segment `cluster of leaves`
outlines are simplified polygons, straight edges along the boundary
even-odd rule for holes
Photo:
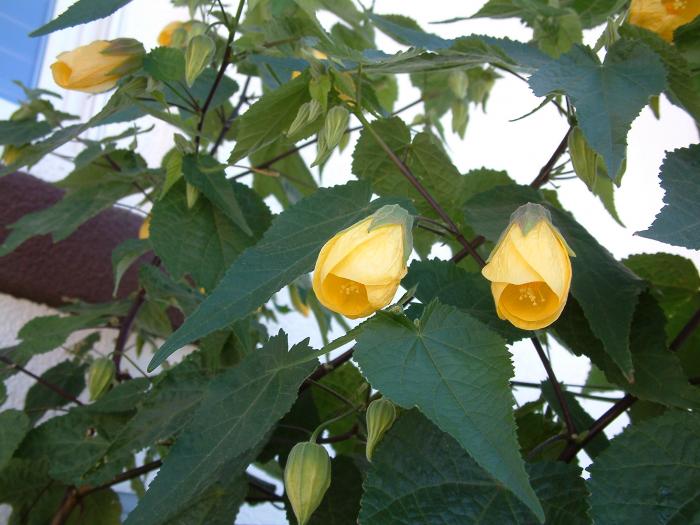
[[[673,254],[639,254],[619,262],[562,207],[546,182],[563,179],[567,146],[576,172],[614,215],[613,192],[624,172],[627,131],[644,106],[661,94],[700,121],[699,21],[680,28],[672,45],[647,30],[625,24],[625,0],[489,0],[474,17],[517,17],[534,30],[531,43],[473,35],[451,40],[426,32],[412,19],[360,9],[350,0],[241,0],[235,14],[213,0],[177,0],[205,25],[215,44],[208,66],[192,70],[191,54],[177,47],[158,47],[145,54],[142,68],[122,80],[104,108],[87,122],[65,125],[76,118],[55,108],[57,94],[27,89],[27,100],[9,121],[0,122],[0,144],[14,152],[2,175],[30,166],[71,140],[85,145],[60,187],[67,191],[59,203],[19,219],[0,248],[2,257],[36,234],[63,240],[87,220],[131,194],[151,200],[149,238],[124,242],[113,253],[115,292],[125,271],[146,254],[154,261],[139,268],[139,288],[132,297],[103,304],[71,303],[58,315],[34,319],[20,330],[18,345],[0,350],[0,380],[32,370],[31,358],[64,345],[74,331],[90,334],[67,350],[67,359],[44,373],[28,393],[23,409],[0,412],[0,502],[12,505],[11,523],[119,524],[121,507],[113,486],[128,479],[141,499],[126,524],[232,523],[242,503],[286,502],[274,487],[247,472],[251,464],[279,480],[290,449],[330,419],[321,440],[334,450],[331,487],[310,523],[577,523],[690,523],[698,520],[700,372],[700,278],[692,261]],[[496,317],[489,288],[470,254],[485,257],[517,207],[529,201],[544,204],[575,253],[571,296],[562,316],[546,333],[573,353],[591,359],[592,373],[584,391],[560,385],[554,376],[539,386],[540,399],[514,409],[513,369],[506,345],[531,336]],[[411,307],[381,311],[354,330],[318,302],[307,279],[321,247],[333,235],[390,202],[399,202],[417,216],[416,255],[402,284],[414,294]],[[531,186],[517,185],[506,173],[483,169],[461,174],[444,149],[444,116],[450,111],[452,131],[464,136],[470,108],[485,107],[498,71],[519,75],[546,104],[555,104],[572,128]],[[700,144],[668,153],[660,174],[666,205],[644,236],[689,249],[700,249]],[[325,343],[334,322],[348,334],[318,352],[304,341],[290,347],[285,333],[269,336],[264,322],[290,310],[270,298],[286,286],[298,311],[314,314]],[[96,142],[80,136],[91,127],[134,122],[148,114],[175,128],[173,144],[159,167],[149,167],[137,151],[139,126]],[[401,415],[377,449],[372,465],[364,460],[364,409],[379,393],[403,409]],[[83,402],[87,371],[99,357],[94,343],[116,332],[112,385],[94,403]],[[347,145],[353,113],[363,128],[352,156],[353,183],[328,188],[319,187],[327,157]],[[45,34],[110,15],[130,0],[80,0],[35,34]],[[397,74],[407,74],[421,93],[422,113],[408,125],[397,110]],[[599,388],[625,393],[596,421],[578,402]],[[121,368],[125,359],[153,351],[149,372],[133,378]],[[631,426],[610,441],[601,430],[630,406]],[[381,32],[407,48],[393,55],[376,49],[375,34]],[[452,262],[426,258],[438,241],[454,249]],[[604,34],[595,50],[582,44],[582,29],[597,28]],[[316,143],[318,174],[312,172],[299,151]],[[321,366],[319,359],[331,349],[354,340],[353,348]],[[582,448],[594,460],[586,482],[576,462]],[[318,23],[317,11],[329,11],[337,20],[328,31]],[[197,348],[184,359],[170,357],[187,343]],[[274,197],[283,211],[274,216],[264,201]],[[252,77],[263,87],[258,98],[249,91]],[[234,145],[228,159],[219,158],[221,145]],[[145,491],[144,476],[157,469],[159,473]],[[242,83],[225,74],[234,67]]]

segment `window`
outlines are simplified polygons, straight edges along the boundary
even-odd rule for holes
[[[28,33],[42,25],[52,17],[54,10],[54,0],[7,0],[0,3],[0,97],[14,103],[24,98],[22,91],[12,80],[18,80],[30,87],[36,87],[39,74],[43,61],[46,42],[47,37],[35,38],[29,37]]]

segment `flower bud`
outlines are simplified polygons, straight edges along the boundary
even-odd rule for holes
[[[326,144],[329,149],[333,149],[340,141],[347,129],[349,121],[349,113],[347,109],[342,106],[336,106],[328,111],[322,132],[324,135]]]
[[[393,403],[384,397],[371,402],[366,411],[367,436],[366,451],[367,460],[371,461],[374,450],[385,434],[392,426],[396,418],[396,409]]]
[[[142,240],[148,239],[150,235],[150,228],[151,216],[149,215],[143,222],[140,227],[139,230],[138,234],[138,238]]]
[[[391,302],[402,279],[407,272],[406,264],[412,250],[412,216],[398,205],[387,205],[368,217],[337,234],[324,245],[319,254],[313,276],[313,289],[320,302],[331,310],[351,318],[367,317]]]
[[[536,330],[548,326],[559,317],[566,303],[571,282],[572,273],[570,257],[574,255],[559,232],[552,224],[548,210],[538,204],[528,203],[517,209],[511,217],[511,222],[494,248],[481,274],[491,282],[491,289],[499,318],[507,320],[517,327],[526,330]]]
[[[100,93],[112,89],[120,79],[140,67],[144,51],[143,47],[138,41],[131,39],[118,39],[111,41],[99,40],[67,52],[61,53],[51,67],[52,72],[55,82],[60,86],[67,89],[91,93]]]
[[[110,358],[99,358],[92,362],[88,371],[88,389],[91,400],[96,400],[106,392],[111,384],[115,376],[115,367],[114,363]]]
[[[199,190],[194,186],[189,183],[186,183],[186,203],[188,209],[192,209],[195,205],[199,197]]]
[[[192,22],[173,21],[166,25],[161,31],[158,36],[157,41],[160,46],[169,47],[184,47],[186,44],[187,36],[192,26]]]
[[[185,57],[185,77],[188,87],[192,86],[197,78],[208,65],[216,50],[216,46],[214,42],[209,36],[203,34],[193,37],[190,41],[188,45]]]
[[[574,170],[577,176],[592,190],[596,181],[597,173],[597,161],[598,155],[589,145],[579,127],[575,127],[570,134],[568,140],[568,147]]]
[[[468,89],[469,79],[467,75],[464,71],[460,70],[455,70],[450,73],[448,77],[448,85],[455,97],[461,100],[467,96]]]
[[[668,42],[673,42],[673,33],[675,29],[692,21],[700,14],[700,3],[696,0],[632,0],[630,7],[629,20],[630,24],[642,27],[657,33]]]
[[[327,452],[323,446],[310,442],[303,442],[295,445],[290,452],[284,472],[284,482],[285,490],[299,525],[305,525],[313,513],[317,509],[330,485],[331,479],[331,463]]]

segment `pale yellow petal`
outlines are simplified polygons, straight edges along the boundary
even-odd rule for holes
[[[513,243],[512,238],[512,231],[520,229],[514,227],[502,240],[498,247],[491,255],[489,262],[482,270],[482,275],[487,279],[492,282],[519,284],[541,280],[542,278],[528,263],[520,254]]]
[[[389,284],[370,286],[366,286],[366,291],[368,300],[375,310],[383,308],[392,302],[399,286],[400,280]]]
[[[389,225],[380,227],[367,234],[366,240],[358,245],[332,268],[334,274],[368,285],[382,285],[396,282],[402,278],[405,273],[403,250],[403,231],[401,226],[395,225]]]

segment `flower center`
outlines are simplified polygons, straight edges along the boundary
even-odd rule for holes
[[[536,306],[540,303],[544,303],[546,299],[542,291],[541,287],[536,287],[529,283],[527,284],[518,286],[518,300],[522,302],[529,302],[532,306]]]
[[[500,307],[507,311],[514,316],[527,321],[536,321],[547,317],[553,314],[559,308],[559,301],[558,297],[545,282],[530,282],[518,285],[512,284],[506,287],[501,296],[500,301]]]
[[[682,10],[686,8],[687,0],[663,0],[663,4],[668,14],[679,14]]]
[[[360,294],[362,291],[360,287],[357,282],[351,281],[345,281],[340,286],[340,293],[348,296]]]

